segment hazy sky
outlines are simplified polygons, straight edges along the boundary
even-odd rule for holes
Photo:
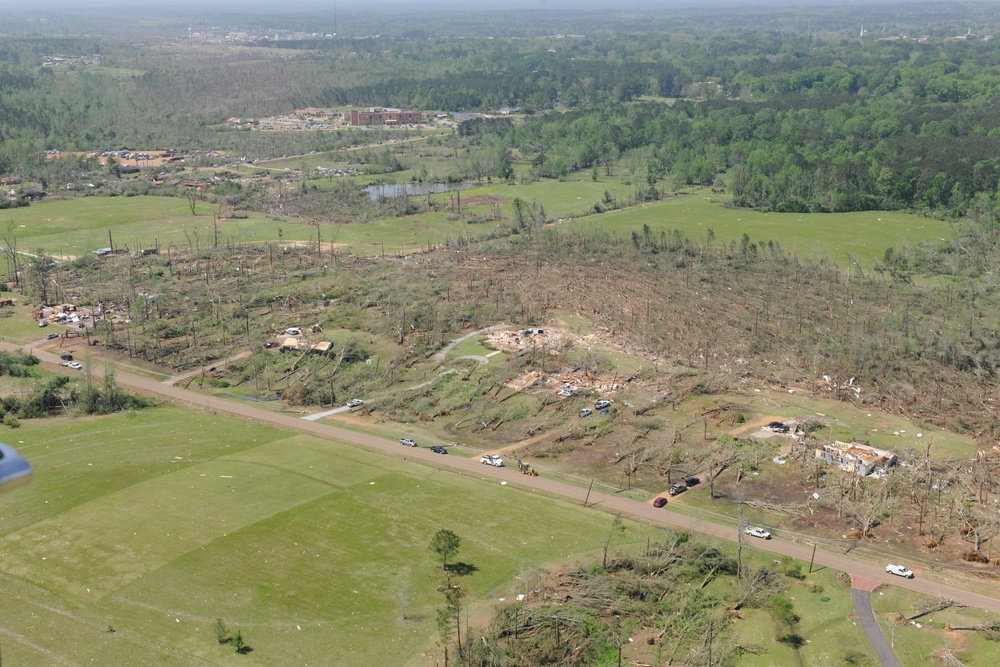
[[[277,2],[262,0],[213,0],[209,2],[194,0],[30,0],[0,0],[0,9],[13,9],[22,12],[34,9],[127,7],[138,10],[145,8],[172,9],[194,8],[214,12],[230,9],[237,11],[262,11],[273,13],[308,10],[332,10],[335,5],[338,11],[353,11],[369,9],[388,10],[394,9],[423,10],[464,8],[489,9],[500,11],[522,8],[557,9],[602,9],[649,7],[689,7],[751,5],[772,5],[787,6],[825,4],[858,4],[856,0],[745,0],[364,0],[360,3],[349,0],[283,0]]]

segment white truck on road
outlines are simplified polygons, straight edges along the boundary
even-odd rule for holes
[[[504,467],[504,463],[502,458],[500,456],[488,454],[484,454],[481,458],[481,463],[498,467]]]
[[[888,564],[885,568],[885,572],[906,578],[912,579],[914,577],[914,573],[909,569],[902,565]]]

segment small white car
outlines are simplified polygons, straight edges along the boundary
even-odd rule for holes
[[[74,361],[70,361],[66,363],[66,366],[71,369],[78,370],[82,369],[82,365],[78,362]]]
[[[771,534],[767,531],[762,528],[758,527],[747,527],[744,534],[766,540],[771,538]]]
[[[601,410],[606,409],[610,407],[611,403],[609,400],[602,399],[595,402],[595,410]]]
[[[906,578],[914,579],[914,573],[909,569],[902,565],[888,564],[885,568],[886,573],[892,574]]]
[[[346,407],[350,408],[354,408],[363,405],[364,401],[360,399],[351,399],[346,403]]]
[[[418,447],[417,443],[413,439],[407,438],[400,439],[400,444],[410,447]]]
[[[591,415],[593,411],[588,408],[584,408],[579,411],[578,416],[582,418],[586,417]]]
[[[37,327],[42,328],[47,327],[50,323],[46,320],[40,320]]]

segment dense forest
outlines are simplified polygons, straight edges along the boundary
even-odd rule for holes
[[[231,150],[259,158],[297,151],[334,149],[352,143],[345,133],[291,137],[227,131],[221,123],[229,116],[263,116],[307,105],[389,105],[433,111],[493,111],[506,105],[528,113],[523,123],[485,127],[461,140],[463,146],[501,143],[508,151],[532,162],[532,177],[562,177],[575,170],[625,168],[650,186],[666,189],[725,180],[737,205],[779,211],[927,210],[957,216],[993,208],[1000,170],[997,159],[1000,122],[993,105],[1000,95],[997,43],[928,10],[917,23],[863,35],[829,31],[839,21],[823,12],[807,20],[810,30],[775,30],[766,25],[784,20],[778,10],[761,10],[744,17],[757,31],[722,31],[729,19],[707,22],[692,34],[689,16],[659,30],[654,20],[643,33],[610,35],[606,29],[569,37],[504,40],[474,38],[443,40],[401,35],[355,39],[254,40],[242,33],[245,43],[182,49],[149,36],[142,42],[46,35],[10,37],[0,51],[0,172],[59,182],[43,151],[152,146]],[[50,53],[98,54],[97,65],[53,65],[45,60]],[[976,5],[981,23],[994,26],[1000,14]]]

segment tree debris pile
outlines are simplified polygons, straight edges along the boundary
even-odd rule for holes
[[[619,654],[623,664],[708,664],[710,654],[714,665],[731,664],[742,653],[766,653],[764,646],[738,646],[730,629],[742,618],[741,608],[765,608],[776,620],[777,641],[785,641],[784,636],[797,621],[783,596],[786,581],[780,569],[740,567],[736,560],[703,541],[690,539],[686,533],[668,534],[665,540],[632,555],[620,555],[608,559],[606,568],[599,563],[551,578],[537,594],[524,601],[498,606],[488,627],[467,637],[467,664],[488,667],[512,664],[569,666],[613,663]],[[710,592],[710,584],[721,577],[730,583],[725,595]]]

